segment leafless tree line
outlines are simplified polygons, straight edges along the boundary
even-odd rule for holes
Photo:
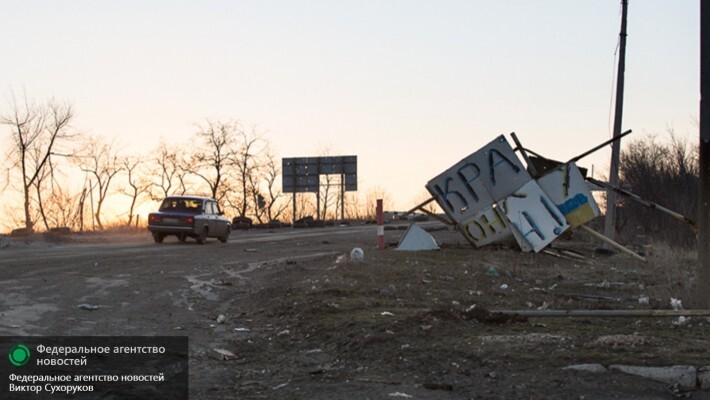
[[[105,227],[105,206],[109,197],[119,195],[128,197],[127,215],[123,223],[129,226],[136,223],[136,207],[148,200],[159,200],[169,195],[192,194],[210,196],[220,201],[230,213],[242,216],[250,215],[261,221],[276,219],[287,208],[276,185],[281,169],[270,150],[268,141],[254,130],[246,130],[236,121],[208,121],[198,126],[195,134],[187,144],[163,140],[148,156],[124,155],[117,144],[97,135],[81,134],[72,125],[75,115],[71,105],[51,99],[41,104],[13,97],[5,110],[0,110],[0,123],[8,129],[10,147],[7,152],[2,190],[22,194],[21,214],[16,205],[5,204],[5,213],[17,218],[15,223],[33,232],[39,225],[46,230],[61,227],[85,230],[87,217],[99,230]],[[83,186],[73,191],[69,181],[77,176],[84,176]]]
[[[653,136],[647,138],[631,141],[621,155],[621,184],[632,192],[646,199],[660,204],[694,220],[698,211],[699,187],[699,163],[697,147],[680,138],[671,131],[670,140],[664,143],[659,141]],[[622,198],[617,217],[617,231],[631,241],[640,235],[676,246],[691,247],[696,243],[695,233],[688,225],[650,208],[641,205],[626,198]]]
[[[106,205],[109,198],[120,196],[126,205],[118,225],[134,226],[138,224],[137,208],[146,201],[158,201],[169,195],[204,195],[217,199],[229,216],[248,216],[258,222],[266,222],[282,218],[290,218],[291,195],[284,195],[279,188],[281,170],[280,161],[272,152],[268,140],[254,129],[246,129],[237,121],[206,120],[196,126],[195,134],[186,142],[176,142],[164,139],[146,155],[125,154],[117,141],[108,141],[104,136],[80,133],[73,125],[75,114],[71,104],[50,99],[42,103],[31,102],[25,96],[20,102],[13,96],[5,108],[0,108],[0,124],[6,128],[10,146],[7,151],[0,191],[21,194],[22,205],[5,203],[3,212],[15,219],[14,224],[29,232],[64,227],[75,230],[104,229],[107,223],[115,226],[118,221],[107,221]],[[364,218],[371,215],[370,207],[362,207],[356,194],[348,193],[344,205],[339,201],[340,195],[329,185],[324,185],[321,195],[321,215],[315,216],[323,219],[337,215],[343,206],[348,218]],[[298,194],[299,211],[307,215],[315,215],[315,198]]]

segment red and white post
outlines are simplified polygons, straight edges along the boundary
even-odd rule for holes
[[[383,199],[377,199],[376,213],[377,219],[377,237],[378,235],[377,244],[377,249],[380,250],[384,249],[385,245],[384,236],[384,222]]]

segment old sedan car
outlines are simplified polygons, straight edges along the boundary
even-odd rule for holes
[[[182,243],[189,237],[195,238],[198,244],[203,244],[208,237],[215,237],[226,243],[231,232],[230,220],[224,216],[215,200],[203,197],[183,196],[172,196],[164,199],[157,212],[149,213],[148,227],[156,243],[162,243],[166,236],[175,235]]]

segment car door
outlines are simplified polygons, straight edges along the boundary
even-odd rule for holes
[[[216,217],[214,209],[214,205],[212,201],[205,201],[205,214],[207,221],[210,236],[214,236],[218,235],[216,223]]]
[[[215,227],[218,236],[222,236],[225,235],[230,224],[230,221],[224,217],[221,211],[217,202],[215,201],[213,204],[214,213]]]
[[[226,224],[222,220],[221,216],[219,214],[219,209],[218,204],[214,201],[209,201],[210,205],[211,214],[210,215],[210,231],[212,236],[221,237],[226,233]]]

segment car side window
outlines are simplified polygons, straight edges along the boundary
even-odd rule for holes
[[[210,215],[214,213],[213,212],[212,202],[207,201],[206,203],[205,201],[205,214],[206,214]]]

